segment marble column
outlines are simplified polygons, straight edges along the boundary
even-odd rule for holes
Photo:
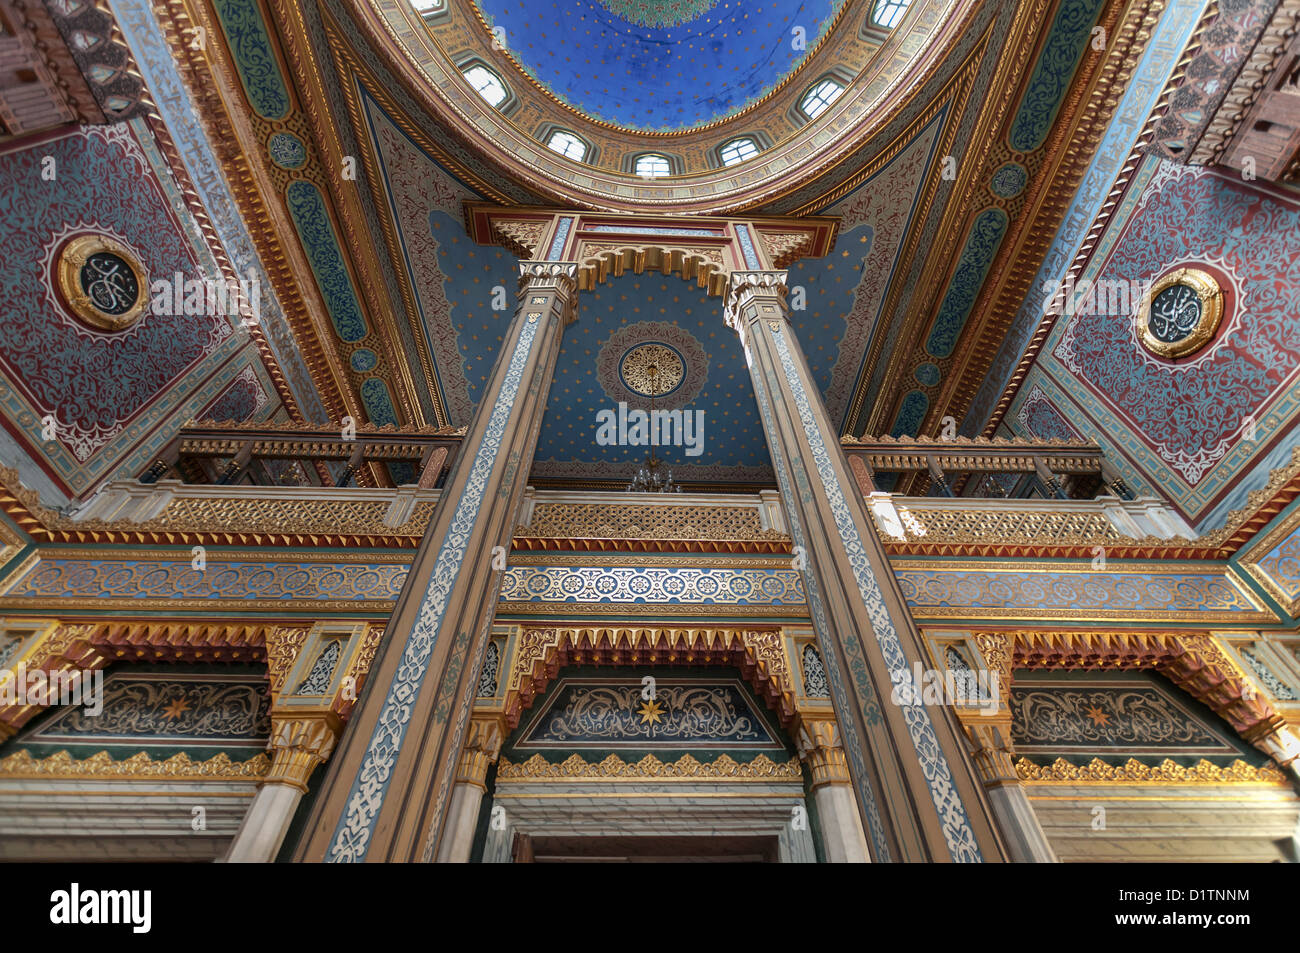
[[[486,780],[488,769],[498,758],[503,740],[502,726],[503,716],[480,716],[476,714],[471,721],[470,729],[460,756],[445,835],[442,840],[437,860],[441,862],[464,863],[469,862],[483,798],[486,793]]]
[[[522,262],[518,308],[505,333],[500,354],[394,610],[365,689],[333,759],[295,855],[297,860],[341,862],[429,862],[440,856],[461,748],[501,581],[492,552],[508,551],[554,372],[564,326],[575,318],[577,265],[571,262]]]
[[[308,788],[308,780],[317,766],[327,760],[334,748],[340,724],[337,719],[274,719],[269,747],[273,752],[272,768],[262,783],[224,859],[228,863],[269,863],[275,860],[299,805]]]
[[[963,719],[971,742],[974,762],[988,793],[993,812],[1007,845],[1010,860],[1022,863],[1054,863],[1058,860],[1029,801],[1024,787],[1014,767],[1010,719],[992,718],[982,723],[978,714]]]
[[[796,564],[802,571],[856,798],[873,861],[981,861],[1005,860],[1007,853],[991,819],[990,808],[951,712],[894,695],[894,682],[910,684],[912,669],[925,657],[919,636],[840,446],[838,429],[828,416],[790,323],[785,301],[787,277],[783,271],[733,272],[727,287],[726,318],[743,345],[795,549]]]
[[[866,840],[852,786],[846,756],[841,744],[837,725],[830,719],[804,719],[798,731],[798,746],[801,759],[808,765],[812,776],[812,788],[826,860],[833,863],[856,863],[871,862]]]

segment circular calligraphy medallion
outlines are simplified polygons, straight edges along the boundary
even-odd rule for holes
[[[135,251],[108,235],[84,235],[66,243],[59,256],[57,266],[57,282],[63,298],[76,316],[96,329],[108,331],[123,330],[137,321],[144,312],[147,301],[148,278]]]
[[[1143,299],[1139,316],[1144,346],[1153,353],[1166,358],[1182,357],[1200,350],[1214,337],[1223,316],[1223,294],[1216,280],[1206,272],[1192,268],[1180,268],[1167,274],[1154,283]]]

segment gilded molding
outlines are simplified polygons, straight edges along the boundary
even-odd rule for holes
[[[1242,738],[1273,757],[1288,748],[1286,723],[1268,698],[1255,690],[1253,683],[1213,636],[1196,632],[1106,632],[1034,630],[1005,633],[1014,640],[1014,661],[1016,668],[1064,670],[1080,669],[1093,670],[1155,670],[1219,714]]]
[[[788,534],[762,529],[759,507],[692,507],[676,505],[650,505],[550,502],[539,501],[535,505],[529,525],[516,528],[515,535],[533,540],[562,538],[599,540],[634,539],[662,541],[671,540],[771,540],[789,543]]]
[[[1072,85],[1068,100],[1080,103],[1072,122],[1058,122],[1051,144],[1052,155],[1045,164],[1051,171],[1040,186],[1031,184],[1030,203],[1003,240],[1002,249],[968,321],[977,331],[966,336],[967,367],[988,370],[1009,329],[1011,321],[1032,291],[1031,284],[1064,218],[1116,107],[1167,4],[1165,0],[1137,0],[1111,21],[1106,55],[1093,73]],[[1126,186],[1154,132],[1158,116],[1151,115],[1114,184],[1097,222],[1092,227],[1067,272],[1076,276],[1103,232],[1100,226],[1117,209]],[[983,432],[992,436],[1046,340],[1056,315],[1046,315],[1027,345]],[[944,412],[961,419],[981,384],[974,373],[961,376],[960,387],[945,394]],[[1119,3],[1107,6],[1114,12]]]
[[[748,763],[740,763],[724,753],[710,763],[701,762],[689,754],[685,754],[675,762],[662,762],[650,753],[634,763],[626,762],[614,753],[598,762],[588,762],[576,753],[559,764],[548,763],[539,753],[521,764],[502,759],[498,766],[497,780],[524,782],[546,781],[567,782],[598,781],[743,781],[802,784],[803,775],[799,760],[777,763],[761,753]]]
[[[299,282],[296,276],[312,274],[301,257],[295,258],[288,243],[280,241],[274,223],[280,213],[275,203],[268,201],[257,171],[263,168],[250,158],[232,131],[251,122],[243,112],[241,87],[222,39],[222,32],[205,0],[157,0],[159,23],[167,37],[172,56],[196,107],[196,115],[224,170],[226,181],[277,295],[329,419],[364,418],[359,404],[333,370],[340,365],[323,316],[327,313],[313,282]],[[268,366],[276,367],[259,327],[249,328]],[[295,419],[301,416],[285,385],[281,394]],[[194,40],[195,27],[201,27],[213,42],[197,45]],[[172,169],[185,168],[178,155],[172,155]],[[277,367],[277,386],[284,386]]]
[[[1015,762],[1016,774],[1021,782],[1036,784],[1086,784],[1095,785],[1126,784],[1140,785],[1155,784],[1186,785],[1256,784],[1287,785],[1288,779],[1276,765],[1268,763],[1256,768],[1239,759],[1227,766],[1221,767],[1202,759],[1193,767],[1185,767],[1167,759],[1155,767],[1130,759],[1122,765],[1111,765],[1096,757],[1086,765],[1075,765],[1061,758],[1049,765],[1034,764],[1024,757]]]
[[[1300,511],[1296,512],[1268,532],[1252,541],[1240,556],[1239,564],[1286,612],[1294,617],[1300,613],[1300,581],[1288,589],[1279,582],[1278,576],[1268,571],[1262,564],[1272,551],[1289,538],[1300,533]]]
[[[524,625],[520,631],[506,678],[503,710],[510,728],[517,727],[521,713],[541,695],[562,666],[572,664],[654,665],[659,664],[737,664],[761,700],[766,701],[777,713],[783,724],[789,725],[795,713],[795,684],[784,640],[779,629],[747,629],[739,627],[598,627],[567,628]]]
[[[234,762],[223,752],[205,761],[193,761],[183,752],[161,761],[155,761],[144,751],[115,762],[105,750],[84,759],[75,759],[65,750],[41,759],[34,758],[28,751],[20,750],[0,760],[0,779],[33,779],[56,778],[68,780],[100,780],[108,778],[131,780],[260,781],[271,769],[272,760],[262,753],[244,762]]]

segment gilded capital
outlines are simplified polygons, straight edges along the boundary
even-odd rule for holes
[[[836,783],[849,784],[850,778],[846,756],[841,744],[838,727],[835,721],[827,719],[804,719],[799,726],[797,733],[799,756],[808,766],[812,774],[812,790],[826,784]]]
[[[541,306],[540,302],[530,302],[530,296],[548,296],[547,304],[553,303],[560,312],[564,326],[572,323],[577,317],[577,279],[579,266],[577,262],[541,261],[521,261],[519,265],[520,271],[519,288],[520,306],[526,309],[535,304]]]
[[[1281,767],[1300,778],[1300,736],[1294,726],[1279,721],[1269,723],[1274,726],[1268,731],[1261,734],[1252,742],[1269,756]]]
[[[982,782],[988,787],[997,787],[1009,784],[1019,784],[1019,778],[1014,763],[1014,750],[1010,735],[1010,724],[1000,719],[992,722],[962,719],[963,726],[971,743],[971,755]]]
[[[503,740],[503,716],[496,714],[482,716],[476,715],[471,718],[458,762],[456,780],[484,788],[489,765],[497,760]]]
[[[788,317],[784,303],[787,292],[787,271],[735,271],[730,274],[725,293],[724,318],[728,327],[740,332],[746,319]],[[764,306],[771,309],[770,313],[761,312]],[[754,304],[752,311],[747,311],[747,305]],[[770,299],[764,303],[761,299]]]
[[[331,713],[323,716],[291,718],[272,717],[272,732],[268,747],[274,754],[271,770],[264,779],[264,783],[277,783],[290,785],[306,793],[308,779],[317,765],[327,760],[333,752],[341,727],[341,721]]]

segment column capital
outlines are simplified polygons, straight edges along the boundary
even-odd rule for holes
[[[756,297],[775,297],[784,302],[787,292],[787,272],[783,270],[764,271],[734,271],[730,274],[725,293],[724,316],[727,326],[739,332],[744,324],[744,307]],[[786,310],[782,305],[769,315],[760,315],[756,309],[752,317],[787,317]]]
[[[267,745],[274,755],[271,770],[263,780],[264,784],[278,783],[294,787],[306,793],[307,782],[316,766],[330,758],[341,730],[341,721],[331,713],[323,715],[307,717],[279,717],[273,715],[271,737]]]
[[[985,722],[975,719],[961,718],[961,722],[971,743],[972,760],[983,784],[989,788],[1012,784],[1019,785],[1019,777],[1014,766],[1014,748],[1011,740],[1009,720],[995,719]]]
[[[817,719],[805,718],[800,721],[797,731],[797,745],[800,759],[807,764],[812,774],[811,789],[815,790],[825,784],[838,783],[848,785],[851,781],[845,753],[843,749],[837,723],[832,719]]]
[[[504,738],[503,728],[504,714],[479,715],[474,713],[468,726],[457,768],[456,782],[465,782],[485,790],[486,775],[489,765],[498,759]]]
[[[1279,717],[1268,722],[1266,730],[1259,732],[1255,737],[1247,739],[1264,751],[1277,762],[1279,766],[1288,771],[1295,777],[1300,778],[1300,734],[1295,726],[1286,723]]]
[[[520,273],[518,292],[523,306],[542,303],[525,301],[525,296],[531,294],[543,295],[552,294],[559,305],[564,324],[568,325],[576,319],[578,262],[558,261],[521,261],[519,265]]]

